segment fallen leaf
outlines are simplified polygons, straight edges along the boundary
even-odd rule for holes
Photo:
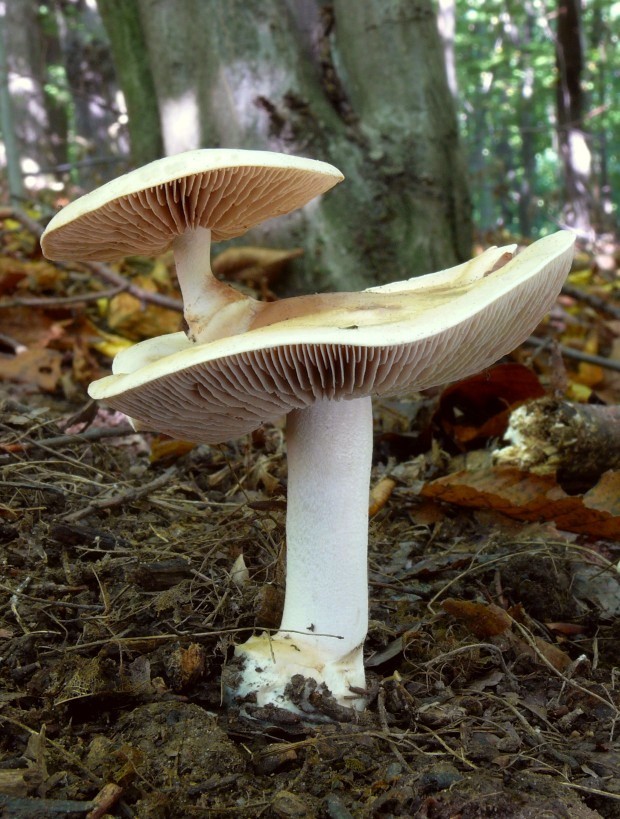
[[[468,449],[489,438],[502,436],[507,426],[510,412],[525,401],[543,396],[545,392],[536,375],[528,368],[520,364],[509,363],[499,365],[448,387],[442,393],[433,420],[434,424],[462,450]]]
[[[152,440],[149,461],[153,463],[164,461],[174,460],[190,452],[197,444],[185,441],[166,438],[158,436]]]
[[[36,308],[15,306],[9,309],[2,309],[2,333],[29,348],[48,346],[52,342],[57,340],[65,333],[61,322],[47,314],[44,310]]]
[[[213,261],[212,268],[215,275],[222,278],[240,281],[250,285],[257,286],[264,277],[270,285],[290,262],[304,253],[302,248],[278,249],[250,246],[244,247],[231,247],[218,254]]]
[[[570,636],[587,633],[587,628],[583,625],[574,623],[556,622],[546,622],[545,624],[546,628],[559,634]]]
[[[594,487],[582,495],[568,495],[557,483],[553,475],[535,475],[508,468],[497,467],[471,471],[463,470],[428,483],[420,490],[423,496],[466,507],[490,509],[517,519],[527,521],[553,520],[558,528],[591,536],[614,539],[620,537],[620,472],[612,471],[605,473]]]
[[[123,292],[114,297],[108,302],[105,310],[106,320],[110,330],[127,338],[135,341],[175,332],[180,331],[182,320],[180,313],[152,304],[147,304],[129,293]],[[144,275],[132,277],[132,284],[147,292],[157,292],[161,290],[151,276]]]
[[[61,370],[62,354],[56,350],[35,348],[21,352],[14,356],[0,355],[0,380],[31,384],[46,392],[53,392],[57,387],[61,377]]]
[[[389,477],[383,477],[371,490],[370,495],[369,512],[369,516],[372,517],[380,511],[385,505],[389,499],[396,484],[395,480]]]
[[[512,626],[512,617],[503,609],[495,605],[463,600],[452,598],[448,598],[442,602],[442,608],[449,614],[465,624],[468,629],[476,636],[481,639],[486,639],[503,633]]]
[[[567,670],[572,662],[569,656],[559,648],[540,637],[533,637],[534,646],[523,640],[516,635],[512,634],[511,641],[515,649],[522,655],[528,657],[534,661],[539,663],[543,662],[539,655],[541,655],[552,667],[561,672]]]

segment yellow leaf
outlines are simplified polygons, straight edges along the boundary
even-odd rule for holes
[[[121,336],[105,332],[101,329],[93,326],[93,329],[102,340],[92,342],[92,347],[99,352],[111,358],[123,350],[133,346],[133,342]]]
[[[586,385],[578,383],[575,381],[570,381],[566,394],[566,398],[582,403],[587,403],[592,393],[592,389]]]

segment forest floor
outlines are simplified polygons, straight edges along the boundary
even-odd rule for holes
[[[618,402],[619,371],[565,359],[549,339],[555,335],[573,349],[598,352],[618,362],[617,319],[569,294],[539,334],[540,346],[523,348],[480,380],[376,405],[369,555],[371,624],[366,646],[369,707],[355,714],[323,699],[315,721],[267,712],[251,720],[222,704],[221,678],[235,645],[257,629],[277,629],[283,598],[286,479],[284,428],[272,426],[225,446],[193,446],[131,431],[123,417],[88,400],[84,385],[107,370],[111,345],[120,343],[94,301],[35,305],[32,298],[62,299],[88,281],[85,271],[52,273],[18,224],[6,221],[0,292],[13,313],[2,325],[0,411],[0,815],[8,817],[331,817],[418,817],[430,819],[489,817],[620,817],[620,575],[620,517],[613,469],[581,486],[496,466],[491,457],[512,406],[554,391],[590,403]],[[606,280],[589,267],[585,290],[605,297]]]

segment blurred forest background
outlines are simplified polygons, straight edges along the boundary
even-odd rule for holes
[[[617,223],[616,194],[620,184],[619,142],[620,50],[620,3],[606,0],[353,0],[3,0],[0,4],[0,114],[2,162],[7,170],[2,199],[25,206],[35,201],[43,221],[68,200],[125,171],[163,155],[198,147],[244,147],[297,153],[330,161],[342,169],[348,181],[305,213],[278,221],[261,233],[260,242],[303,246],[306,252],[292,285],[304,289],[351,289],[422,273],[469,258],[474,235],[488,245],[509,236],[534,238],[562,227],[572,227],[585,243],[613,233]]]

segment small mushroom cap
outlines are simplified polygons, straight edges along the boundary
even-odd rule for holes
[[[343,176],[335,167],[320,161],[272,152],[222,149],[203,149],[183,153],[157,160],[107,183],[63,208],[50,222],[41,239],[41,245],[46,258],[113,261],[130,254],[157,255],[168,249],[175,237],[192,228],[210,228],[214,242],[239,236],[266,220],[298,209],[342,180]]]
[[[572,262],[574,236],[562,231],[537,242],[497,269],[510,249],[492,249],[467,264],[416,279],[358,293],[337,293],[294,298],[268,304],[258,320],[265,323],[243,333],[203,344],[192,344],[182,332],[140,343],[116,356],[113,374],[90,385],[89,394],[138,420],[147,428],[192,441],[214,443],[236,438],[295,409],[306,408],[318,399],[347,400],[369,395],[396,395],[445,383],[483,370],[524,341],[554,303]]]

